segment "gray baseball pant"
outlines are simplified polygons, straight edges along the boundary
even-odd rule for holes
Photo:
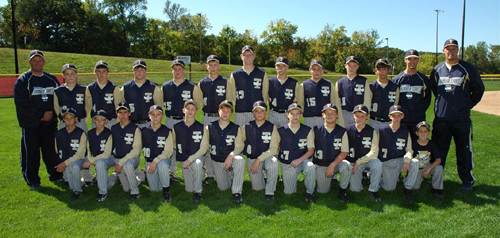
[[[443,190],[444,189],[443,178],[444,174],[443,173],[443,168],[440,164],[430,171],[429,175],[430,173],[432,180],[432,188],[435,189]],[[425,168],[419,170],[418,173],[413,189],[419,189],[421,184],[423,180],[423,177],[421,176],[425,169],[426,169],[432,164],[428,164]]]
[[[170,163],[170,159],[164,159],[159,161],[155,170],[153,173],[146,173],[147,179],[149,186],[150,191],[155,192],[163,191],[162,190],[162,189],[170,186],[170,176],[169,171]],[[146,162],[146,168],[148,168],[151,163],[152,162]]]
[[[380,187],[380,183],[382,172],[382,163],[379,159],[375,158],[366,163],[359,165],[358,166],[355,174],[351,174],[350,183],[350,190],[354,192],[359,192],[363,189],[362,182],[362,174],[365,169],[368,169],[370,172],[370,185],[368,189],[369,192],[377,192]]]
[[[244,158],[240,155],[236,155],[233,160],[230,169],[224,171],[224,162],[219,162],[213,161],[212,163],[215,174],[215,178],[217,183],[217,187],[222,191],[223,191],[231,187],[232,192],[233,194],[237,193],[241,194],[242,192],[243,184],[244,180],[245,164]]]
[[[316,165],[317,192],[322,194],[330,192],[332,178],[326,177],[327,166],[320,166]],[[334,177],[338,173],[340,173],[340,188],[345,189],[348,187],[351,175],[352,167],[347,160],[343,160],[335,167],[334,172]]]
[[[384,190],[389,191],[395,190],[404,162],[404,158],[398,158],[394,159],[382,162],[382,173],[381,186]],[[412,159],[410,163],[409,172],[408,170],[407,175],[404,180],[404,185],[406,189],[412,189],[414,186],[418,175],[419,167],[419,163],[418,159]]]
[[[80,159],[75,161],[69,166],[64,170],[64,175],[66,178],[69,184],[70,189],[73,191],[78,192],[82,192],[83,190],[82,189],[81,172],[83,164],[85,161],[84,159]]]
[[[264,161],[260,163],[258,168],[257,173],[254,174],[250,172],[250,168],[256,159],[251,159],[247,158],[247,166],[248,172],[250,177],[253,190],[259,191],[265,188],[265,195],[274,195],[276,188],[279,170],[277,157],[271,156]],[[264,176],[264,171],[265,169],[267,176],[267,180],[265,183]]]
[[[306,125],[312,128],[316,127],[314,126],[322,125],[324,124],[324,120],[321,116],[317,116],[315,117],[304,117],[304,125]]]
[[[192,162],[188,168],[182,168],[184,178],[185,186],[185,190],[190,193],[192,192],[197,193],[202,193],[203,188],[202,185],[204,175],[203,162],[204,158],[202,157],[197,159],[196,159]],[[183,162],[178,162],[181,163]]]
[[[269,112],[269,121],[274,124],[277,128],[279,128],[289,123],[289,120],[286,115],[288,114],[284,113],[281,113],[271,110]]]
[[[316,166],[308,159],[306,159],[296,167],[294,167],[290,164],[281,163],[282,174],[283,178],[284,188],[284,194],[291,194],[297,192],[297,179],[300,172],[302,172],[305,176],[304,184],[306,188],[306,192],[313,195],[316,184]]]
[[[255,119],[252,112],[235,112],[234,121],[234,123],[242,127],[247,123]]]

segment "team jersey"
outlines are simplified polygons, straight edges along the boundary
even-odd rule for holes
[[[287,109],[290,104],[292,104],[296,96],[296,90],[297,80],[290,77],[282,84],[276,76],[269,78],[269,93],[268,91],[269,96],[270,104],[269,103],[270,110],[283,111]]]
[[[151,162],[159,155],[163,152],[166,146],[172,146],[171,144],[169,145],[165,143],[171,131],[169,128],[162,124],[155,132],[151,125],[148,126],[142,129],[141,132],[143,151],[144,157],[147,162]]]
[[[238,133],[239,126],[232,122],[231,122],[222,130],[218,121],[214,121],[208,125],[208,129],[210,137],[209,138],[210,149],[211,159],[217,162],[224,162],[228,155],[234,150],[235,146],[235,140]]]
[[[364,104],[364,97],[365,91],[365,87],[367,79],[363,76],[357,75],[354,79],[350,80],[347,76],[342,77],[341,79],[337,81],[338,93],[342,109],[351,112],[357,104]]]
[[[186,80],[177,86],[174,82],[174,80],[169,80],[171,81],[166,82],[162,85],[163,99],[163,105],[165,109],[165,114],[167,117],[174,116],[184,116],[182,109],[184,106],[184,102],[189,99],[193,99],[193,90],[196,85],[192,81]]]
[[[57,131],[56,134],[56,141],[58,154],[61,161],[65,161],[74,155],[77,151],[80,145],[80,142],[82,135],[86,133],[81,129],[77,127],[72,131],[73,132],[68,133],[67,128],[63,128]]]
[[[402,110],[405,116],[402,121],[405,122],[417,123],[421,121],[425,121],[426,117],[426,111],[430,104],[431,98],[431,92],[430,87],[429,78],[423,74],[419,72],[415,74],[411,75],[407,74],[403,71],[391,80],[399,87],[399,91],[400,95],[398,104],[402,106]]]
[[[108,120],[110,120],[117,117],[116,116],[115,103],[114,92],[117,85],[110,81],[101,89],[97,81],[95,81],[87,86],[90,93],[92,99],[92,103],[91,118],[93,118],[99,110],[103,110],[107,113],[105,115]]]
[[[382,162],[387,161],[392,159],[401,158],[406,154],[406,149],[408,145],[409,135],[410,137],[407,127],[401,125],[396,132],[393,132],[392,128],[388,125],[381,127],[379,133],[380,137],[379,146],[379,158]]]
[[[97,134],[96,128],[92,128],[94,129],[89,130],[88,134],[89,150],[92,156],[95,157],[103,153],[105,149],[106,144],[109,138],[112,133],[110,132],[112,131],[107,128],[103,128],[105,129],[98,135]]]
[[[125,100],[129,105],[131,112],[130,119],[132,122],[148,120],[148,114],[150,106],[155,105],[153,98],[154,92],[157,85],[147,79],[141,87],[137,86],[134,80],[127,82],[123,85],[124,91],[124,96]]]
[[[305,125],[301,125],[295,134],[290,128],[288,124],[279,128],[278,132],[281,138],[279,145],[280,149],[279,153],[278,158],[282,163],[289,164],[294,160],[299,158],[305,154],[308,150],[307,145],[307,137],[310,132],[311,128]]]
[[[253,103],[260,100],[263,100],[262,90],[263,86],[263,82],[265,74],[265,71],[255,66],[253,70],[249,75],[241,68],[235,70],[232,74],[235,83],[236,97],[235,112],[251,112],[253,108]]]
[[[441,158],[437,145],[432,141],[430,140],[429,139],[427,145],[423,146],[421,145],[416,141],[415,140],[412,144],[413,153],[413,157],[419,159],[420,163],[420,168],[424,168],[428,165],[434,163],[436,159]]]
[[[337,157],[341,152],[343,140],[342,139],[345,133],[345,128],[338,125],[329,133],[327,129],[324,125],[314,126],[315,144],[315,150],[313,158],[313,163],[320,166],[329,166]]]
[[[135,123],[131,122],[123,128],[121,127],[120,123],[113,125],[111,129],[113,142],[113,146],[114,156],[116,159],[120,159],[127,155],[132,149],[135,138],[135,132],[138,127],[137,127]]]
[[[218,107],[222,101],[226,100],[227,79],[219,75],[215,80],[210,79],[208,76],[199,82],[199,87],[202,92],[203,96],[203,113],[217,113]]]
[[[200,149],[200,145],[203,137],[204,130],[204,126],[200,122],[196,121],[189,127],[186,125],[184,121],[180,121],[174,125],[176,146],[177,149],[176,154],[176,160],[182,162],[188,159],[188,157],[196,153]]]
[[[434,108],[435,116],[447,120],[455,120],[469,117],[471,108],[475,106],[481,99],[485,89],[479,73],[476,67],[469,63],[461,60],[450,68],[449,70],[445,61],[437,65],[432,71],[430,80],[433,85],[433,92],[436,98]]]
[[[323,78],[321,78],[318,82],[314,82],[311,78],[303,82],[304,102],[304,110],[303,117],[313,117],[320,116],[324,105],[331,103],[331,93],[332,87],[331,82]]]
[[[348,135],[349,149],[349,153],[346,159],[351,163],[355,163],[358,159],[368,154],[372,147],[373,138],[374,130],[371,126],[367,125],[360,131],[358,131],[354,124],[346,126],[347,137]]]
[[[397,85],[391,81],[388,81],[388,84],[384,87],[377,81],[375,81],[369,85],[372,92],[371,110],[370,115],[372,117],[382,118],[389,121],[388,115],[389,113],[389,108],[396,103],[397,95]]]
[[[19,76],[14,87],[14,100],[16,107],[17,116],[20,127],[27,128],[36,128],[40,125],[56,124],[58,118],[54,117],[48,122],[44,122],[40,121],[46,111],[54,111],[54,104],[53,99],[54,89],[60,85],[55,76],[44,71],[42,76],[35,76],[29,69],[28,71]]]
[[[86,118],[85,101],[85,95],[86,87],[80,84],[76,84],[76,86],[71,90],[64,85],[57,87],[54,91],[55,95],[57,96],[58,104],[61,110],[68,109],[66,108],[71,108],[75,109],[77,114],[76,116],[80,119]],[[59,117],[62,121],[62,116],[59,112]]]
[[[271,140],[272,133],[274,128],[274,124],[266,120],[265,123],[259,127],[254,121],[249,121],[245,126],[245,134],[246,136],[244,154],[248,157],[246,158],[254,159],[258,158],[261,154],[269,149]]]

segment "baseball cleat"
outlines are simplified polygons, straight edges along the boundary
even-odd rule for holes
[[[203,181],[203,185],[207,185],[214,181],[214,177],[206,177]]]
[[[405,196],[407,201],[411,203],[415,202],[415,199],[412,194],[411,190],[407,189],[405,189],[403,190],[404,196]]]
[[[381,202],[381,198],[379,197],[378,192],[369,192],[369,196],[373,201],[377,202]]]
[[[76,200],[80,199],[83,193],[84,192],[78,191],[73,191],[72,198],[72,200]]]
[[[202,194],[200,193],[194,193],[193,202],[193,203],[198,204],[200,204],[202,200]]]
[[[95,200],[97,202],[101,202],[105,201],[108,197],[108,196],[107,192],[106,194],[99,194]]]
[[[315,202],[315,198],[313,193],[309,194],[310,193],[306,193],[306,201],[309,203],[313,203]]]
[[[170,175],[170,181],[177,182],[182,182],[183,180],[179,177],[172,173]]]
[[[140,198],[140,194],[130,194],[130,200],[132,201],[136,200]]]
[[[265,195],[265,202],[272,202],[274,199],[274,195]]]
[[[241,194],[237,193],[236,193],[234,194],[233,195],[233,199],[235,204],[241,204],[242,202],[242,198]]]
[[[435,189],[431,189],[431,193],[437,198],[443,200],[445,199],[445,197],[442,192],[443,192],[443,190]]]
[[[347,193],[345,189],[340,189],[338,193],[338,196],[341,201],[346,204],[350,202],[349,201]]]

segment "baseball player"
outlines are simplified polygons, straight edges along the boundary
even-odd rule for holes
[[[265,119],[267,112],[267,105],[262,101],[256,101],[253,105],[253,114],[255,119],[247,123],[241,130],[244,143],[244,153],[247,158],[247,167],[251,181],[253,190],[259,191],[265,188],[265,201],[270,202],[274,200],[274,194],[276,187],[279,171],[277,158],[275,156],[278,149],[278,136],[277,128],[270,122]],[[264,179],[264,169],[268,178]]]
[[[329,193],[332,179],[331,179],[336,173],[340,173],[340,188],[338,192],[339,199],[345,203],[349,202],[348,196],[346,190],[349,184],[352,168],[349,161],[345,160],[349,150],[349,146],[347,134],[345,128],[336,124],[336,121],[339,117],[337,107],[332,103],[328,103],[323,107],[322,116],[324,119],[324,125],[314,126],[314,143],[315,145],[313,161],[316,167],[317,193]]]
[[[363,176],[362,174],[365,169],[369,170],[370,176],[369,197],[376,202],[381,202],[378,192],[380,185],[382,170],[382,162],[378,159],[379,145],[379,133],[366,123],[370,115],[369,112],[368,107],[362,104],[358,104],[354,108],[352,113],[355,123],[347,126],[346,128],[349,144],[349,153],[347,159],[352,165],[352,172],[350,182],[350,190],[354,192],[359,192],[363,189],[362,182]]]
[[[345,67],[347,71],[347,75],[343,77],[336,82],[334,95],[335,97],[335,104],[340,105],[342,110],[344,123],[347,126],[355,123],[354,119],[352,116],[353,108],[359,104],[363,104],[368,107],[370,106],[371,92],[369,89],[369,84],[368,80],[364,77],[357,74],[357,71],[359,67],[359,62],[357,56],[350,56],[346,58]]]
[[[384,126],[389,125],[391,121],[388,116],[389,114],[389,108],[393,105],[397,105],[399,101],[399,90],[396,84],[389,80],[388,77],[389,71],[392,66],[386,59],[378,59],[375,64],[375,68],[374,70],[378,77],[376,81],[372,82],[370,85],[371,94],[372,96],[371,101],[370,126],[377,130],[377,131]]]
[[[263,70],[254,65],[255,54],[252,46],[247,45],[242,48],[240,56],[243,62],[243,67],[233,71],[230,77],[228,85],[228,98],[235,103],[235,111],[234,122],[241,127],[253,119],[252,115],[253,103],[260,100],[261,101],[268,102],[268,97],[269,83],[267,73]]]
[[[441,164],[441,160],[437,146],[430,140],[428,138],[430,131],[430,126],[427,122],[423,121],[418,123],[416,127],[416,132],[418,139],[414,141],[412,145],[414,152],[412,156],[420,161],[420,166],[417,178],[413,189],[419,189],[421,184],[422,180],[430,174],[432,178],[432,188],[431,193],[436,197],[440,199],[444,199],[443,191],[444,187],[443,180],[443,168]]]
[[[177,161],[182,163],[182,167],[185,183],[185,190],[190,193],[193,192],[194,194],[193,202],[197,204],[201,203],[202,199],[202,185],[204,173],[203,164],[204,156],[209,146],[208,133],[204,125],[194,119],[198,109],[197,101],[190,99],[184,103],[183,113],[186,115],[184,120],[174,125],[173,130],[174,148],[176,148],[176,157]]]
[[[65,127],[57,131],[55,136],[56,152],[58,154],[61,161],[55,168],[60,173],[64,172],[64,175],[68,181],[69,186],[73,193],[71,198],[75,200],[81,198],[83,192],[80,172],[81,173],[82,166],[85,160],[87,141],[87,137],[84,131],[80,128],[76,126],[78,120],[77,111],[70,107],[62,110],[62,115],[65,125]]]
[[[89,153],[87,161],[83,164],[83,168],[90,168],[90,165],[93,164],[96,172],[98,191],[98,195],[95,202],[104,202],[108,197],[108,190],[115,183],[110,181],[111,180],[116,179],[117,174],[111,175],[108,179],[108,168],[112,166],[115,163],[111,157],[113,145],[112,134],[111,130],[106,127],[109,123],[107,116],[108,112],[101,109],[96,112],[92,119],[95,128],[89,129],[88,135]],[[107,163],[111,164],[108,167]]]
[[[457,161],[457,168],[459,176],[462,181],[461,191],[472,191],[475,179],[472,173],[474,165],[474,156],[472,144],[472,122],[470,116],[470,111],[481,99],[485,89],[479,73],[476,67],[469,63],[458,59],[458,43],[455,39],[450,39],[445,41],[443,52],[445,55],[446,60],[435,67],[431,73],[430,77],[431,87],[436,98],[434,105],[435,118],[433,122],[433,126],[432,139],[438,146],[442,161],[441,164],[445,166],[450,144],[452,136],[455,143]]]
[[[29,63],[32,68],[19,76],[15,83],[14,90],[14,100],[16,108],[17,118],[22,131],[21,140],[21,169],[24,179],[31,190],[41,190],[40,179],[38,175],[40,164],[40,151],[42,152],[43,160],[46,166],[47,171],[50,176],[50,181],[58,181],[62,180],[62,173],[57,172],[54,167],[60,162],[53,148],[55,148],[54,142],[55,134],[57,130],[57,121],[54,109],[53,99],[54,89],[60,85],[57,79],[52,74],[42,71],[45,61],[43,53],[38,50],[32,50],[29,55]]]
[[[119,102],[124,101],[121,94],[120,89],[118,86],[108,79],[109,67],[107,62],[101,60],[96,63],[94,71],[98,79],[92,83],[88,85],[85,93],[87,105],[92,109],[87,111],[87,113],[90,113],[90,117],[94,118],[99,110],[105,110],[105,116],[108,120],[105,126],[109,129],[114,125],[118,123],[116,116],[116,112],[115,108]],[[96,128],[96,126],[93,120],[92,124],[92,128]]]
[[[403,192],[408,202],[414,202],[415,200],[412,194],[411,190],[414,186],[417,178],[420,163],[417,159],[413,159],[412,141],[407,128],[405,126],[401,126],[401,121],[404,116],[401,106],[397,105],[392,105],[389,110],[389,117],[392,123],[379,129],[379,158],[382,163],[382,174],[381,187],[387,191],[391,191],[395,189],[401,172],[407,173],[404,180],[404,188]]]
[[[322,125],[324,121],[321,115],[322,108],[327,104],[335,101],[334,93],[332,93],[332,86],[329,80],[322,78],[322,75],[324,71],[322,62],[319,60],[313,60],[310,64],[309,70],[311,74],[311,79],[309,79],[300,84],[299,90],[297,98],[297,103],[303,108],[304,124],[312,128],[317,125]],[[338,124],[342,126],[344,125],[342,114],[341,110],[339,113],[340,116]]]
[[[300,172],[302,172],[305,176],[304,184],[306,188],[306,201],[310,203],[314,203],[314,190],[316,185],[315,174],[315,165],[308,159],[314,154],[314,134],[310,127],[301,124],[300,120],[302,116],[302,108],[296,102],[289,105],[287,112],[287,116],[289,120],[289,123],[279,128],[278,131],[279,139],[278,137],[280,151],[278,157],[281,163],[281,168],[283,177],[284,189],[284,194],[291,194],[296,192],[297,188],[297,179]]]
[[[213,167],[218,188],[223,191],[231,187],[234,203],[238,204],[242,203],[242,191],[244,179],[245,167],[245,162],[241,152],[243,151],[244,145],[241,134],[242,134],[239,126],[230,121],[233,111],[233,105],[232,101],[224,100],[219,106],[218,112],[220,120],[210,123],[206,126],[208,133],[210,147],[209,151],[213,161]]]
[[[398,105],[401,105],[404,112],[405,116],[402,122],[408,129],[412,137],[412,141],[417,141],[417,136],[413,132],[417,123],[426,119],[426,111],[429,107],[432,95],[430,85],[429,78],[420,72],[417,71],[417,67],[419,62],[419,52],[410,48],[405,54],[404,60],[406,64],[406,69],[391,80],[398,86],[400,95],[399,96],[399,101]]]
[[[164,115],[162,106],[158,105],[152,105],[149,110],[149,117],[151,121],[151,125],[142,129],[141,132],[144,157],[146,161],[147,174],[146,174],[149,185],[149,190],[155,192],[162,191],[162,194],[164,202],[169,202],[172,200],[169,189],[170,183],[169,169],[171,160],[170,159],[173,152],[173,140],[171,130],[161,123]]]
[[[172,73],[174,77],[173,79],[163,84],[161,88],[162,93],[163,104],[158,104],[164,106],[166,115],[165,124],[168,128],[172,128],[177,123],[182,121],[184,117],[183,108],[186,101],[190,99],[194,99],[198,105],[203,105],[203,96],[198,86],[194,82],[184,79],[185,63],[181,60],[173,60],[171,64]],[[176,156],[175,152],[171,159],[170,174],[172,181],[178,182],[182,180],[175,175],[177,169]]]
[[[296,79],[291,77],[287,76],[287,70],[289,67],[288,63],[288,59],[284,57],[278,57],[275,64],[275,68],[277,72],[277,76],[269,78],[269,121],[274,124],[278,128],[284,125],[288,124],[289,120],[288,120],[286,111],[288,106],[289,105],[297,101],[296,98],[299,86]]]
[[[206,67],[210,74],[199,82],[198,86],[202,93],[203,101],[203,107],[202,109],[204,113],[203,122],[204,125],[207,125],[212,122],[219,120],[218,107],[222,101],[226,100],[227,96],[226,92],[227,88],[227,79],[219,74],[220,65],[219,62],[219,57],[216,55],[211,55],[207,57],[206,63]],[[205,157],[205,167],[207,172],[207,176],[204,180],[204,184],[206,185],[210,183],[214,180],[214,174],[211,157],[208,151]]]

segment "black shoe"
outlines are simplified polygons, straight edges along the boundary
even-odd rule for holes
[[[194,202],[196,204],[200,204],[202,200],[202,194],[200,193],[194,193],[193,203]]]
[[[379,197],[378,192],[369,192],[369,196],[373,201],[377,202],[381,202],[381,198]]]
[[[207,185],[214,181],[214,177],[206,177],[203,181],[203,185]]]
[[[445,197],[442,192],[444,190],[435,189],[431,189],[431,193],[437,198],[443,200],[445,199]]]
[[[130,200],[132,201],[136,200],[140,198],[140,194],[130,194]]]
[[[331,184],[335,185],[339,185],[339,183],[336,173],[332,178]]]
[[[274,195],[265,195],[265,202],[272,202],[274,199]]]
[[[473,183],[463,183],[460,190],[466,192],[472,191],[473,189]]]
[[[242,198],[241,194],[237,193],[236,193],[234,194],[233,195],[233,199],[235,204],[241,204],[242,202]]]
[[[175,174],[171,173],[170,176],[170,181],[177,182],[181,182],[183,181],[179,176],[178,178]]]
[[[349,203],[348,195],[347,194],[346,189],[340,189],[338,193],[338,196],[340,200],[346,204]]]
[[[362,185],[365,186],[369,186],[370,184],[370,178],[369,178],[367,170],[364,170],[362,174]]]
[[[40,184],[34,184],[30,186],[30,189],[34,191],[40,191],[41,189],[41,188]]]
[[[74,191],[73,190],[72,199],[72,200],[76,200],[80,199],[83,193],[84,192]]]
[[[403,191],[405,198],[406,196],[407,201],[412,203],[415,202],[415,199],[412,194],[411,190],[407,189],[404,189]]]
[[[313,192],[312,194],[306,193],[306,201],[309,203],[313,203],[315,202],[315,198]]]
[[[163,188],[163,192],[162,196],[163,196],[164,203],[170,202],[172,199],[169,191],[169,187],[165,187],[167,188]]]
[[[97,202],[103,202],[108,198],[108,194],[107,193],[105,194],[99,194],[97,198],[94,200]]]

